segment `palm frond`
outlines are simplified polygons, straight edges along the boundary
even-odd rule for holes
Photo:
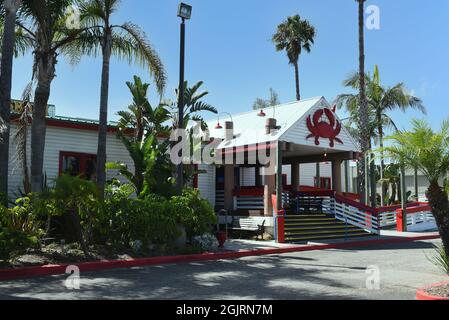
[[[166,84],[167,76],[162,62],[156,51],[150,43],[144,32],[135,24],[129,22],[119,26],[113,26],[115,30],[113,37],[113,53],[120,58],[124,58],[130,63],[134,61],[145,67],[146,66],[149,68],[150,74],[154,76],[158,92],[162,95]]]

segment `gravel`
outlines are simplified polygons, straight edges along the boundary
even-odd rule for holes
[[[449,283],[443,285],[429,288],[425,290],[426,293],[433,296],[445,298],[449,298]]]

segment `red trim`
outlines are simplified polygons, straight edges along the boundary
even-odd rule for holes
[[[316,196],[318,197],[322,196],[326,196],[333,197],[335,193],[331,190],[327,190],[321,189],[310,191],[302,190],[300,187],[300,191],[295,193],[298,195]]]
[[[285,248],[278,248],[247,250],[243,250],[232,252],[208,253],[188,255],[170,256],[123,260],[101,261],[82,263],[77,264],[81,272],[94,271],[119,268],[129,268],[138,266],[161,265],[165,264],[186,263],[197,261],[206,261],[228,259],[234,259],[251,256],[256,256],[297,252],[334,249],[338,249],[362,247],[395,243],[404,243],[414,241],[437,239],[441,237],[437,234],[413,237],[405,237],[359,241],[353,241],[342,243],[338,243],[319,245],[296,246]],[[29,267],[14,269],[0,269],[0,280],[9,280],[21,278],[38,277],[53,275],[64,274],[68,265],[45,265],[43,266]]]
[[[195,174],[193,178],[193,188],[198,189],[198,174]],[[196,171],[198,170],[198,166],[196,163],[194,166],[194,170]]]
[[[69,157],[71,156],[80,158],[80,169],[79,167],[80,174],[82,174],[86,172],[86,160],[89,158],[93,158],[94,156],[95,160],[97,156],[94,154],[83,153],[75,152],[64,151],[60,151],[59,156],[59,175],[63,174],[62,173],[63,159],[65,157]]]
[[[404,209],[400,208],[396,210],[397,230],[399,232],[405,232],[406,230],[407,223],[406,216],[408,214],[419,213],[417,212],[431,211],[431,207],[430,206],[426,204],[418,203],[418,206],[413,207],[409,208],[406,209],[406,214],[405,216],[404,213]]]
[[[407,208],[406,213],[415,213],[427,211],[431,211],[431,207],[428,205],[421,205],[410,208]],[[402,208],[396,210],[401,212],[403,211]]]
[[[62,128],[74,129],[92,131],[98,131],[99,129],[99,124],[80,123],[72,121],[65,120],[51,119],[47,119],[46,124],[47,122],[47,126],[57,127]],[[107,131],[110,133],[115,133],[119,130],[118,129],[117,127],[109,126],[108,127]]]
[[[82,122],[67,120],[51,118],[47,118],[46,121],[47,126],[56,127],[60,128],[73,129],[89,131],[94,131],[99,132],[99,125],[95,123]],[[108,125],[107,129],[108,133],[115,133],[118,131],[118,127]],[[11,116],[11,121],[16,122],[19,117],[16,113]],[[135,131],[132,129],[126,130],[126,134],[131,134]],[[157,138],[167,138],[169,137],[161,135]]]
[[[218,156],[228,154],[233,154],[251,151],[264,150],[269,150],[276,149],[277,147],[277,142],[269,142],[265,143],[262,143],[254,145],[248,145],[240,147],[233,147],[221,149],[217,150],[217,154]]]
[[[438,300],[445,301],[449,300],[449,298],[440,297],[431,295],[425,292],[426,290],[434,287],[438,287],[444,285],[449,284],[449,281],[446,281],[434,284],[433,284],[424,288],[418,289],[416,292],[416,300],[428,300],[426,301],[433,300]]]
[[[377,216],[378,214],[376,210],[376,209],[373,208],[365,205],[353,200],[349,199],[338,194],[335,195],[335,200],[338,202],[350,205],[358,209],[364,210],[365,211],[370,214]]]
[[[387,206],[376,208],[377,212],[379,213],[397,211],[395,210],[399,209],[403,207],[400,205],[395,205],[391,206]],[[428,203],[416,202],[412,202],[414,203],[409,203],[407,204],[407,208],[411,207],[426,206],[428,205]]]
[[[236,190],[233,191],[234,196],[253,196],[255,197],[264,196],[264,188],[258,187],[241,187],[240,189]]]

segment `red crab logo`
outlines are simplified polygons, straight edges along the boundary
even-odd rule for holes
[[[341,131],[341,124],[335,117],[334,113],[328,108],[324,108],[316,111],[313,116],[313,123],[310,114],[307,120],[307,127],[311,133],[306,139],[314,137],[315,139],[315,143],[317,146],[320,145],[320,138],[329,139],[330,143],[330,147],[334,147],[334,140],[342,144],[344,143],[337,137]],[[323,121],[321,117],[325,115],[328,121]]]

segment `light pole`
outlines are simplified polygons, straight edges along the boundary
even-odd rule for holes
[[[184,78],[185,56],[185,20],[190,19],[192,10],[192,6],[180,2],[178,9],[178,15],[181,19],[180,32],[180,71],[178,99],[178,128],[176,129],[183,130],[184,106]],[[181,163],[177,165],[177,176],[176,178],[178,191],[181,193],[184,184],[183,179],[183,164],[181,160]]]

